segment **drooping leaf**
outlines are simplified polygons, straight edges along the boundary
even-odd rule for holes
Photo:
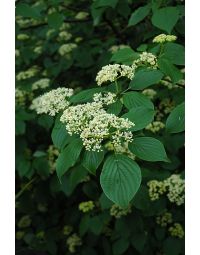
[[[154,11],[152,18],[152,24],[160,29],[165,31],[170,34],[172,30],[176,24],[179,18],[179,12],[178,8],[174,7],[163,7],[165,8],[158,9]]]
[[[129,148],[131,151],[133,153],[139,158],[143,160],[150,161],[163,161],[168,162],[167,153],[166,155],[165,149],[162,143],[158,140],[154,138],[150,137],[137,137],[135,138],[134,138],[133,142],[129,144]]]
[[[176,133],[181,132],[185,130],[185,103],[183,103],[177,106],[173,110],[168,117],[166,123],[166,130],[170,133]]]
[[[175,43],[168,43],[164,45],[163,57],[166,58],[170,60],[172,64],[179,65],[184,65],[185,63],[185,50],[183,46],[179,44]]]
[[[179,81],[181,78],[182,80],[183,75],[180,70],[176,67],[167,59],[163,57],[158,59],[158,65],[161,71],[171,78],[173,83],[175,83]]]
[[[114,243],[112,247],[113,251],[113,255],[120,255],[125,253],[129,246],[129,241],[127,240],[128,239],[122,238],[118,240],[114,242]]]
[[[138,8],[138,9],[133,12],[129,20],[128,25],[129,26],[133,26],[139,23],[140,22],[149,14],[150,10],[150,6],[149,4],[144,6]]]
[[[83,146],[81,140],[77,138],[78,139],[73,140],[60,154],[57,160],[56,161],[56,171],[59,178],[61,180],[62,175],[63,175],[68,171],[70,167],[74,166],[79,157],[80,154]]]
[[[61,123],[62,122],[57,122],[59,123],[56,123],[52,131],[51,136],[53,143],[58,149],[63,149],[67,143],[71,140],[71,136],[69,136],[65,127],[66,126]]]
[[[126,207],[134,196],[138,189],[140,185],[141,181],[141,174],[139,166],[131,159],[123,155],[116,155],[118,154],[108,157],[104,164],[100,179],[101,186],[104,192],[109,199],[115,203],[122,207]]]

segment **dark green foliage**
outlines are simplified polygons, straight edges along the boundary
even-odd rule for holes
[[[184,228],[184,206],[170,202],[165,192],[155,202],[150,199],[148,182],[155,180],[162,182],[175,173],[184,178],[184,26],[184,6],[182,1],[136,0],[98,0],[94,1],[84,0],[77,1],[71,0],[66,1],[56,0],[43,1],[23,0],[16,3],[16,164],[16,254],[58,255],[63,254],[71,254],[70,249],[75,234],[81,238],[81,244],[75,247],[74,254],[81,255],[156,255],[160,254],[171,255],[184,255],[184,238],[170,235],[169,228],[175,223],[180,223]],[[122,154],[115,152],[107,140],[103,141],[104,151],[86,151],[82,142],[78,135],[69,135],[64,124],[60,122],[60,113],[55,117],[43,114],[38,115],[30,109],[32,100],[42,94],[58,87],[66,87],[74,89],[74,95],[69,99],[71,106],[91,102],[94,94],[107,91],[117,93],[117,101],[105,107],[107,112],[134,122],[135,126],[130,129],[133,134],[133,139]],[[158,67],[154,69],[148,66],[142,65],[137,69],[133,80],[119,79],[117,87],[115,83],[106,83],[98,87],[95,80],[96,75],[103,66],[110,64],[122,64],[131,66],[134,61],[139,59],[140,55],[144,51],[153,53],[158,58]],[[177,41],[158,44],[152,42],[154,37],[163,33],[177,35]],[[164,227],[155,222],[157,217],[168,211],[172,214],[173,221]],[[49,79],[49,86],[32,90],[33,84],[42,79]],[[76,44],[68,54],[61,53],[61,45]],[[81,208],[81,202],[93,202],[94,207],[84,212]],[[153,122],[162,122],[163,126],[156,129]],[[154,95],[150,94],[154,89]]]

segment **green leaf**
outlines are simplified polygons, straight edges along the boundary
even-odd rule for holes
[[[122,207],[126,207],[134,196],[139,188],[141,181],[141,174],[139,166],[131,159],[123,155],[113,155],[108,157],[104,164],[103,169],[100,176],[100,180],[101,186],[106,196],[112,201]]]
[[[70,98],[70,102],[75,103],[84,103],[91,100],[92,99],[94,94],[97,93],[98,93],[104,90],[103,88],[94,88],[90,89],[84,90],[75,95]]]
[[[90,228],[91,232],[95,234],[95,235],[99,235],[101,232],[104,226],[102,223],[102,221],[100,217],[99,216],[95,216],[91,218],[90,221]]]
[[[59,179],[61,180],[62,175],[63,175],[73,166],[74,166],[79,157],[80,154],[83,146],[82,143],[83,142],[79,139],[75,139],[63,150],[56,161],[56,171]]]
[[[65,124],[64,126],[61,122],[57,122],[59,123],[56,123],[52,131],[51,136],[53,143],[57,148],[62,150],[69,141],[70,141],[71,137],[67,132],[66,127],[65,129]]]
[[[83,157],[82,161],[82,165],[90,172],[93,174],[96,174],[96,171],[99,166],[103,160],[104,156],[104,152],[102,151],[98,152],[94,151],[85,151]]]
[[[112,247],[113,251],[113,255],[120,255],[125,253],[129,246],[129,241],[126,239],[122,238],[118,240],[114,242],[114,243]]]
[[[179,69],[172,64],[169,60],[164,58],[160,58],[159,60],[158,58],[158,65],[161,71],[171,78],[173,83],[175,83],[179,81],[181,78],[182,80],[183,75]]]
[[[38,150],[34,152],[33,157],[43,157],[47,155],[47,153],[43,151]]]
[[[30,18],[38,18],[40,17],[40,13],[39,12],[36,8],[30,6],[30,5],[24,3],[20,3],[16,5],[16,15],[17,15]]]
[[[86,176],[88,172],[87,171],[84,167],[80,166],[76,166],[78,167],[75,167],[71,173],[69,180],[69,186],[68,195],[71,195],[74,190],[76,187]]]
[[[131,239],[131,243],[135,249],[141,253],[142,253],[143,250],[146,242],[147,240],[147,234],[145,232],[139,233],[137,232],[136,234],[135,232]]]
[[[133,153],[139,158],[143,160],[155,162],[153,161],[162,161],[169,162],[168,158],[166,154],[165,149],[162,143],[158,140],[154,138],[150,137],[137,137],[135,138],[134,138],[133,142],[129,144],[129,148],[132,153]]]
[[[135,90],[141,90],[151,85],[156,84],[162,79],[163,75],[164,74],[160,71],[158,70],[153,70],[145,69],[137,71],[133,79],[130,83],[130,87],[134,89]]]
[[[116,102],[108,106],[108,108],[107,112],[110,113],[117,115],[120,113],[123,107],[122,102],[121,104],[120,100],[117,100]]]
[[[36,170],[38,174],[42,176],[47,177],[49,176],[49,165],[47,159],[43,157],[37,157],[39,158],[35,158],[33,161],[33,166],[35,170]]]
[[[96,8],[103,7],[110,7],[115,8],[115,7],[117,4],[118,0],[96,0],[95,2],[95,6]]]
[[[145,106],[151,109],[154,109],[154,106],[152,102],[144,95],[138,92],[130,92],[126,93],[123,97],[123,102],[126,107],[126,108],[130,110],[130,109],[142,106]]]
[[[155,111],[153,109],[141,106],[141,107],[132,108],[130,111],[122,116],[123,118],[127,118],[135,124],[136,125],[129,130],[136,131],[140,130],[144,128],[148,125],[148,124],[152,122],[155,114]]]
[[[20,161],[20,162],[17,167],[18,172],[20,177],[26,176],[30,170],[31,166],[31,165],[30,161],[29,161],[24,158]]]
[[[165,31],[170,34],[172,30],[176,24],[179,18],[179,12],[178,8],[174,7],[165,7],[154,11],[152,18],[152,24],[160,29]]]
[[[138,58],[139,54],[137,53],[129,47],[121,49],[120,49],[112,55],[112,57],[110,61],[113,62],[117,63],[126,64],[128,65],[133,63],[134,60]]]
[[[168,117],[166,123],[166,130],[170,133],[176,133],[181,132],[185,130],[185,103],[183,103],[175,107]]]
[[[182,45],[174,43],[166,43],[164,47],[163,57],[169,59],[172,64],[179,65],[184,65],[185,63],[185,49]]]
[[[24,134],[26,129],[26,125],[25,122],[17,119],[15,121],[15,133],[16,135],[20,135]]]
[[[139,23],[140,22],[149,14],[150,10],[150,6],[148,3],[148,5],[141,7],[140,7],[132,13],[132,14],[129,20],[128,25],[129,26],[133,26]]]
[[[102,191],[102,193],[99,199],[100,205],[102,210],[109,209],[113,204],[113,202],[107,198],[107,197]]]
[[[84,215],[81,219],[79,226],[79,230],[80,236],[84,236],[85,234],[88,230],[90,226],[90,217],[87,213],[86,215]]]
[[[181,240],[180,240],[176,238],[169,237],[164,241],[163,246],[163,250],[166,255],[177,255],[181,254],[181,247],[182,243]]]
[[[47,19],[48,21],[49,26],[55,29],[59,29],[59,28],[63,23],[64,18],[63,17],[62,15],[56,12],[53,13],[48,15]]]

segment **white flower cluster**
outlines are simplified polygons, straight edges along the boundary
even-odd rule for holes
[[[179,223],[174,223],[174,225],[169,228],[168,231],[170,232],[171,236],[180,238],[181,239],[183,238],[185,233],[184,232],[182,225]]]
[[[163,122],[159,121],[155,121],[151,123],[146,126],[145,129],[150,131],[154,133],[158,132],[165,127],[165,124]]]
[[[175,41],[177,38],[177,36],[173,35],[159,34],[161,35],[156,36],[153,40],[154,43],[158,43],[171,42]]]
[[[32,66],[32,67],[25,71],[23,71],[19,72],[16,76],[16,78],[18,81],[27,79],[35,76],[39,71],[39,70],[38,66]]]
[[[139,57],[138,59],[133,62],[133,67],[136,68],[139,66],[145,65],[149,65],[152,68],[156,69],[158,67],[157,62],[157,57],[151,53],[146,52],[142,52]]]
[[[156,223],[162,227],[166,227],[168,224],[172,223],[172,214],[169,212],[164,212],[163,214],[156,217]]]
[[[37,54],[41,54],[43,50],[43,47],[41,46],[36,46],[33,51],[33,52]]]
[[[16,58],[20,56],[20,52],[19,49],[15,49],[15,56]]]
[[[77,44],[73,43],[67,43],[69,44],[65,44],[61,45],[58,51],[61,56],[67,55],[69,53],[74,49],[77,48]]]
[[[162,195],[166,192],[166,188],[163,182],[162,181],[152,180],[148,182],[147,185],[149,188],[149,195],[151,200],[154,201],[160,198],[160,195]]]
[[[55,116],[55,114],[69,106],[69,102],[65,99],[71,97],[73,94],[73,89],[63,88],[57,88],[48,92],[43,95],[36,98],[32,101],[32,106],[31,104],[30,109],[35,110],[39,114],[45,113],[51,115],[51,116]]]
[[[59,39],[58,37],[59,42],[61,40],[67,41],[71,39],[72,38],[72,34],[66,31],[61,31],[59,34]]]
[[[113,54],[114,53],[121,49],[128,48],[130,47],[128,45],[124,45],[122,44],[120,45],[114,45],[110,47],[109,52],[110,50]]]
[[[147,184],[149,187],[149,195],[151,200],[153,201],[159,199],[160,195],[166,193],[167,197],[171,203],[174,203],[179,206],[183,204],[184,204],[185,196],[185,192],[184,194],[185,188],[185,182],[178,174],[174,174],[170,176],[170,177],[163,181],[152,180],[147,183]]]
[[[17,37],[17,39],[22,41],[27,40],[31,37],[30,36],[26,34],[18,34]]]
[[[132,212],[130,204],[127,208],[122,208],[119,206],[115,204],[114,203],[110,209],[110,215],[115,217],[117,219],[122,218],[120,217],[125,216],[131,213]]]
[[[125,65],[114,64],[110,64],[105,66],[97,73],[96,79],[96,83],[97,81],[98,86],[101,86],[103,82],[104,83],[108,81],[113,82],[118,79],[122,77],[126,77],[131,80],[132,79],[133,79],[135,71],[134,67],[132,67]]]
[[[31,92],[27,92],[29,91],[22,90],[18,88],[16,88],[15,91],[15,101],[16,105],[25,106],[26,102],[30,100],[32,100],[33,96],[33,93]]]
[[[114,93],[108,92],[104,92],[106,93],[95,93],[93,97],[94,102],[101,103],[103,105],[108,105],[113,104],[116,100],[116,94]]]
[[[59,152],[57,148],[54,145],[50,145],[48,148],[47,153],[48,158],[48,162],[50,170],[50,173],[53,173],[55,171],[56,167],[56,160],[59,154]]]
[[[75,17],[75,19],[79,20],[83,20],[87,18],[89,15],[89,14],[90,13],[86,12],[81,11],[83,12],[78,12]]]
[[[146,96],[150,99],[154,99],[154,98],[157,94],[157,92],[153,89],[146,89],[142,91],[142,94]]]
[[[70,236],[68,238],[66,242],[67,245],[70,253],[74,253],[76,252],[76,248],[77,246],[81,246],[82,244],[81,238],[75,233]]]
[[[46,78],[42,78],[44,79],[41,79],[37,81],[32,84],[32,90],[43,89],[49,87],[50,81],[50,79]]]
[[[102,142],[106,139],[110,139],[114,147],[119,145],[124,142],[128,142],[132,141],[132,133],[128,130],[135,124],[128,120],[124,118],[120,118],[113,114],[106,113],[106,112],[103,108],[102,102],[93,102],[91,103],[81,104],[76,106],[72,106],[66,109],[61,116],[60,121],[64,123],[68,132],[70,135],[75,134],[79,134],[82,140],[86,150],[99,151],[102,149]]]
[[[134,160],[135,160],[135,156],[136,157],[129,149],[128,146],[128,142],[124,142],[123,144],[118,144],[118,145],[114,147],[113,144],[114,143],[109,142],[105,144],[105,148],[110,151],[114,151],[119,154],[124,154],[128,156],[130,158]]]
[[[180,205],[184,204],[185,196],[185,180],[181,179],[180,175],[176,174],[174,174],[169,177],[169,178],[164,181],[165,186],[167,190],[167,196],[170,202],[174,203],[179,206]]]

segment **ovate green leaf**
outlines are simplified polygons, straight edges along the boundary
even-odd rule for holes
[[[139,188],[141,181],[141,174],[139,166],[131,159],[123,155],[113,155],[108,157],[104,164],[100,179],[101,186],[104,192],[109,199],[120,206],[124,207],[128,206],[131,199],[132,199]]]
[[[166,154],[165,149],[162,143],[158,140],[154,138],[150,137],[138,137],[134,138],[133,142],[129,144],[129,148],[133,154],[134,153],[138,158],[148,161],[163,161],[168,162],[168,159]]]
[[[148,5],[141,7],[140,7],[132,13],[132,14],[129,20],[128,26],[133,26],[140,22],[149,14],[150,10],[150,6],[148,3]]]
[[[123,102],[127,109],[129,109],[129,110],[136,107],[145,106],[149,108],[154,109],[154,106],[152,102],[144,95],[138,92],[130,92],[126,93],[123,97]]]
[[[165,8],[158,9],[153,13],[152,20],[152,24],[160,29],[165,31],[170,34],[172,30],[176,24],[179,18],[179,12],[178,8],[174,7],[163,7]]]
[[[166,128],[169,133],[176,133],[181,132],[185,130],[185,103],[183,103],[174,108],[173,110],[168,117],[166,123]]]
[[[95,174],[97,169],[101,163],[104,157],[104,152],[102,151],[98,152],[94,151],[85,151],[83,155],[82,164],[87,170],[93,174]]]
[[[75,139],[62,151],[58,158],[56,162],[56,171],[59,178],[60,180],[62,176],[63,175],[68,171],[70,167],[74,166],[79,157],[80,154],[83,146],[82,143],[83,142],[79,139]]]
[[[123,115],[122,117],[127,118],[134,123],[136,125],[129,130],[136,131],[140,130],[144,128],[148,125],[148,124],[152,122],[154,117],[155,111],[153,109],[141,106],[141,107],[132,108],[129,112]]]
[[[162,72],[158,70],[153,70],[145,69],[143,70],[139,70],[135,75],[133,79],[130,83],[130,87],[134,89],[135,90],[141,90],[151,85],[156,84],[162,79],[163,75],[163,73]]]

